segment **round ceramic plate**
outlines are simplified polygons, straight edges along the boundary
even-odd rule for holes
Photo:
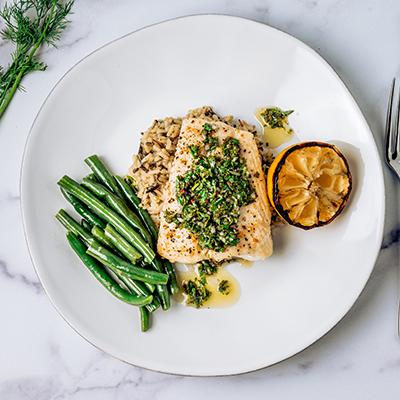
[[[309,47],[289,35],[265,25],[236,17],[204,15],[181,18],[148,27],[108,44],[85,58],[68,72],[49,95],[34,123],[27,143],[22,172],[22,208],[27,241],[35,268],[48,295],[59,312],[76,331],[95,346],[120,359],[138,366],[165,372],[192,375],[224,375],[242,373],[271,365],[295,354],[313,343],[333,327],[353,305],[369,278],[381,243],[384,213],[384,195],[381,165],[371,132],[350,93],[329,65]],[[342,215],[330,226],[306,232],[293,227],[282,227],[274,232],[275,251],[272,257],[249,268],[234,264],[228,268],[241,284],[241,298],[230,308],[197,310],[177,304],[169,312],[156,312],[152,329],[147,333],[140,333],[137,309],[116,300],[105,291],[82,265],[66,244],[64,232],[53,216],[65,203],[55,183],[64,173],[78,179],[89,173],[82,160],[93,153],[101,155],[113,170],[121,174],[126,172],[137,149],[141,132],[149,126],[154,118],[184,115],[188,109],[210,104],[222,115],[230,114],[254,123],[254,112],[258,106],[273,105],[296,110],[290,119],[298,140],[317,140],[337,143],[348,159],[353,174],[354,186],[350,202]]]

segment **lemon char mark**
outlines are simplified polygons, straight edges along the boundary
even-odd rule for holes
[[[349,166],[346,159],[337,147],[331,144],[322,142],[313,141],[311,142],[304,142],[296,144],[282,151],[282,152],[275,160],[270,169],[271,173],[268,174],[268,185],[269,183],[268,192],[269,198],[278,213],[285,221],[294,226],[307,230],[326,225],[333,221],[343,210],[346,204],[352,190],[352,178]],[[307,147],[321,147],[328,148],[334,151],[343,162],[345,166],[348,183],[347,191],[341,199],[341,203],[331,218],[324,221],[318,219],[317,223],[308,226],[294,221],[289,216],[289,211],[284,209],[279,198],[279,175],[288,157],[294,152]]]

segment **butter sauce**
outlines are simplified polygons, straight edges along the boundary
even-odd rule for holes
[[[273,128],[268,125],[262,115],[268,108],[263,107],[256,110],[255,116],[256,118],[262,126],[263,130],[264,139],[270,148],[276,148],[292,139],[293,135],[293,131],[290,127],[288,123],[288,117],[282,119],[282,127],[275,127]]]
[[[215,274],[206,277],[207,281],[206,286],[210,293],[210,295],[201,308],[223,308],[228,307],[236,303],[240,296],[240,286],[238,282],[228,270],[224,266],[220,266]],[[181,290],[178,294],[174,296],[176,301],[184,305],[194,307],[194,305],[187,303],[187,296],[182,289],[182,284],[184,281],[193,280],[200,277],[199,276],[196,265],[187,264],[178,264],[176,270],[178,283]],[[229,282],[229,290],[227,294],[220,293],[218,289],[221,281],[226,280]]]

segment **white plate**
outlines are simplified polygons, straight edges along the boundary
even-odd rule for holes
[[[242,373],[271,365],[293,355],[313,343],[333,327],[347,312],[360,294],[370,275],[381,243],[384,212],[384,193],[381,166],[372,135],[357,105],[339,78],[324,60],[303,43],[286,34],[265,25],[236,17],[204,15],[177,19],[149,27],[115,41],[88,56],[68,72],[49,95],[33,125],[27,144],[22,171],[22,208],[27,241],[37,273],[49,297],[59,312],[77,332],[97,347],[120,359],[139,366],[165,372],[192,375],[221,375]],[[338,144],[349,160],[354,179],[354,188],[350,203],[340,218],[327,227],[306,232],[290,227],[281,228],[275,235],[275,254],[269,259],[247,269],[234,264],[229,268],[240,282],[242,294],[238,304],[226,309],[198,310],[177,305],[168,312],[156,312],[152,330],[146,334],[140,333],[137,310],[113,298],[96,282],[67,246],[63,230],[53,218],[58,208],[66,206],[55,183],[64,174],[79,178],[89,173],[82,160],[93,152],[103,156],[115,171],[122,174],[126,171],[137,148],[141,132],[156,118],[183,115],[188,110],[206,104],[212,105],[220,114],[230,114],[254,122],[254,110],[262,104],[297,110],[290,120],[300,140],[321,140]]]

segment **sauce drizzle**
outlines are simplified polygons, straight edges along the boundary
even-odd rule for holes
[[[276,148],[292,139],[293,135],[293,131],[290,127],[288,123],[287,117],[282,120],[282,127],[278,127],[272,128],[266,123],[262,114],[266,110],[265,106],[256,110],[255,116],[258,121],[262,125],[264,138],[266,142],[270,148]]]
[[[206,288],[210,291],[210,295],[201,308],[223,308],[231,306],[237,302],[240,296],[240,286],[238,282],[228,270],[224,266],[220,266],[215,274],[206,277],[207,281]],[[181,291],[176,295],[174,297],[176,301],[186,306],[194,307],[194,305],[186,303],[187,296],[182,289],[182,284],[184,281],[193,280],[199,277],[196,266],[188,264],[178,264],[176,269],[178,282]],[[220,282],[226,279],[229,283],[229,293],[225,294],[220,293],[218,289]]]

